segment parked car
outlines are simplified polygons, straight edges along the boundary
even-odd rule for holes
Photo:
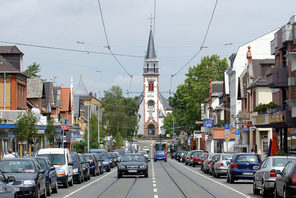
[[[104,170],[107,170],[105,171],[110,172],[112,167],[111,164],[112,166],[112,158],[111,156],[106,150],[102,149],[92,149],[91,148],[90,153],[99,153],[101,157],[103,160],[103,166]]]
[[[180,161],[181,156],[181,152],[179,150],[177,153],[176,151],[175,158],[177,161]]]
[[[132,154],[126,154],[122,157],[117,169],[117,174],[119,179],[120,178],[124,175],[144,175],[144,177],[148,177],[148,165],[145,158],[142,154],[136,153]]]
[[[48,196],[50,196],[52,192],[57,194],[58,190],[57,175],[54,167],[48,159],[49,158],[43,157],[35,157],[35,158],[38,162],[43,170],[45,170],[46,182],[47,197]]]
[[[184,164],[185,160],[185,159],[187,155],[188,151],[183,151],[180,157],[180,162],[183,162]]]
[[[191,154],[190,163],[189,161],[189,166],[191,166],[195,167],[196,165],[200,165],[201,163],[201,159],[203,155],[203,153],[198,152],[194,152]]]
[[[271,156],[266,158],[260,167],[256,172],[254,176],[253,189],[254,194],[259,194],[259,193],[261,189],[261,195],[265,197],[272,192],[273,192],[274,188],[274,183],[276,179],[277,175],[276,172],[278,171],[282,171],[287,162],[291,161],[292,160],[296,160],[296,157],[276,156]]]
[[[233,154],[221,153],[223,154],[220,154],[214,166],[213,167],[213,173],[214,177],[217,177],[218,178],[223,175],[227,175],[228,165],[229,165],[231,160],[233,156]]]
[[[103,174],[104,168],[103,162],[104,162],[103,154],[101,153],[94,153],[94,156],[96,161],[98,165],[98,168],[97,175]]]
[[[19,188],[15,188],[14,189],[13,184],[15,180],[15,178],[13,177],[6,178],[2,172],[0,170],[0,189],[3,189],[0,192],[0,197],[7,198],[16,198],[16,192],[19,191]]]
[[[203,153],[203,155],[201,159],[201,170],[204,171],[204,161],[208,158],[209,154],[210,153]]]
[[[143,154],[146,159],[147,163],[149,160],[149,156],[147,152],[148,151],[140,151],[139,153]]]
[[[156,151],[154,155],[154,162],[156,162],[158,160],[165,160],[163,161],[167,162],[167,156],[165,152],[166,151]]]
[[[64,148],[44,148],[46,149],[41,149],[37,152],[37,156],[43,156],[48,158],[51,163],[55,167],[58,178],[58,184],[62,184],[66,189],[69,185],[72,186],[73,184],[73,163],[68,149]]]
[[[77,184],[82,184],[80,183],[84,182],[84,178],[82,166],[82,162],[79,157],[78,154],[79,153],[74,152],[70,152],[71,157],[73,164],[73,176],[74,182],[79,183]]]
[[[184,160],[185,165],[189,165],[190,160],[191,156],[191,152],[189,152],[191,151],[187,152],[185,157]]]
[[[212,159],[215,155],[217,153],[210,153],[207,158],[208,159],[204,160],[203,166],[203,170],[205,173],[209,173],[209,167],[211,163]]]
[[[9,159],[1,160],[0,163],[0,169],[7,179],[9,177],[13,177],[16,179],[13,183],[14,188],[19,188],[19,191],[17,192],[17,196],[23,196],[38,197],[43,196],[41,197],[46,197],[46,181],[45,170],[43,170],[37,160],[33,158],[17,158],[13,159]]]
[[[227,176],[227,182],[234,183],[235,180],[243,179],[252,180],[253,180],[255,172],[256,172],[259,167],[261,163],[261,160],[258,154],[252,153],[238,153],[234,155],[228,167]]]
[[[209,165],[209,174],[214,176],[214,167],[218,159],[221,154],[222,153],[218,153],[214,155],[212,159],[210,164]]]
[[[83,158],[89,163],[90,169],[90,173],[94,176],[96,176],[101,169],[99,166],[99,164],[98,164],[96,159],[94,155],[94,153],[85,153],[84,155],[83,153]]]
[[[296,161],[293,160],[288,162],[283,169],[281,173],[278,169],[278,171],[276,171],[276,173],[280,173],[278,177],[276,179],[274,185],[274,197],[280,197],[278,196],[285,197],[296,197]]]
[[[84,181],[90,180],[90,167],[88,162],[84,159],[82,154],[78,154],[79,157],[81,162],[82,162],[82,168],[84,179]]]
[[[112,156],[113,167],[117,166],[117,165],[119,161],[119,157],[118,159],[119,155],[120,154],[113,152],[108,153]]]

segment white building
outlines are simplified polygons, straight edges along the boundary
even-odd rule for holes
[[[143,72],[143,91],[140,96],[138,100],[139,108],[138,112],[139,116],[138,125],[138,134],[146,136],[150,135],[155,136],[166,133],[162,128],[163,124],[163,120],[168,113],[172,112],[172,109],[166,100],[159,91],[159,70],[158,63],[159,61],[156,55],[154,46],[154,42],[152,32],[150,29],[149,41],[148,42],[148,46],[145,58]]]
[[[229,89],[230,103],[230,120],[231,124],[233,124],[238,114],[241,110],[241,100],[238,100],[238,79],[239,77],[247,66],[248,62],[247,58],[246,57],[246,50],[248,46],[252,46],[252,55],[253,59],[274,59],[274,56],[270,54],[270,43],[274,38],[274,33],[278,30],[275,30],[258,38],[239,47],[238,51],[230,57],[230,67],[227,71],[226,73],[228,76],[229,87],[226,88],[227,92]]]

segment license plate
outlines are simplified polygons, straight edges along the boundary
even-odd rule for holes
[[[253,175],[253,173],[251,172],[244,172],[243,175]]]
[[[138,171],[136,170],[128,170],[129,173],[136,173]]]

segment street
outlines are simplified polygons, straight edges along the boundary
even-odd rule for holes
[[[137,177],[124,177],[120,179],[117,178],[117,171],[115,167],[110,173],[105,173],[97,177],[92,177],[91,180],[80,185],[75,185],[67,189],[60,187],[58,194],[53,194],[52,197],[55,198],[59,197],[64,198],[70,197],[75,198],[87,197],[114,198],[135,197],[148,198],[185,197],[217,197],[221,198],[226,197],[259,197],[254,195],[252,191],[252,181],[237,181],[233,184],[226,183],[226,179],[224,178],[217,179],[211,176],[207,175],[200,171],[200,167],[192,167],[186,166],[174,160],[169,159],[167,162],[159,161],[155,162],[151,161],[149,164],[149,178]]]

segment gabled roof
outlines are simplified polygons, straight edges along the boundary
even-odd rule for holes
[[[0,46],[0,54],[20,54],[24,55],[23,54],[16,46]]]
[[[137,100],[137,104],[140,105],[143,99],[143,93],[142,91],[138,99]]]
[[[84,82],[82,78],[82,74],[80,78],[80,79],[75,91],[74,90],[74,95],[79,96],[88,96],[88,92]]]
[[[62,111],[66,111],[66,112],[70,110],[70,88],[61,88],[62,105],[62,108],[59,110]]]
[[[212,84],[212,96],[217,96],[221,95],[222,92],[223,94],[223,88],[224,84],[223,81],[213,81]]]
[[[53,87],[53,83],[51,82],[44,82],[45,98],[41,100],[43,106],[48,106],[50,104],[51,106],[54,105],[54,100]]]
[[[149,39],[148,44],[147,50],[145,58],[148,59],[152,59],[157,58],[155,51],[154,42],[152,31],[152,29],[150,29]]]
[[[2,56],[0,54],[0,72],[7,72],[16,73],[20,73],[20,71],[10,63]]]
[[[28,78],[27,81],[27,98],[42,98],[43,96],[43,84],[42,80],[38,77],[31,77],[33,78]]]
[[[160,100],[161,104],[162,103],[164,107],[164,109],[168,110],[172,110],[172,108],[162,94],[159,92]]]

